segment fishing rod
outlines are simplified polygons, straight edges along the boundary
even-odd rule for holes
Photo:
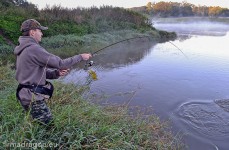
[[[93,56],[94,56],[99,52],[107,48],[117,44],[120,43],[130,40],[140,38],[147,38],[145,37],[150,38],[150,36],[144,35],[146,36],[142,36],[130,38],[126,39],[113,43],[98,50],[91,54]],[[93,61],[89,61],[87,60],[85,64],[85,69],[86,71],[88,67],[92,66],[94,62]]]
[[[145,37],[150,38],[151,36],[144,35],[146,36],[135,37],[126,39],[113,43],[98,50],[93,53],[92,52],[92,56],[94,56],[99,52],[107,48],[117,44],[123,42],[134,39],[141,38],[147,38]],[[85,64],[85,68],[83,69],[87,70],[88,68],[89,67],[93,65],[95,63],[91,60],[92,61],[87,60]],[[178,49],[183,55],[185,57],[188,59],[188,58],[180,48],[170,41],[168,41],[168,42]]]
[[[168,41],[168,42],[177,48],[188,60],[188,57],[184,54],[182,50],[173,43],[170,41]]]
[[[117,44],[123,42],[130,40],[139,38],[143,38],[148,37],[148,38],[151,36],[144,35],[146,36],[142,36],[130,38],[119,41],[109,45],[98,50],[93,53],[92,52],[92,56],[101,51],[107,48]]]

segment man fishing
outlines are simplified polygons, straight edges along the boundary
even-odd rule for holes
[[[34,19],[28,19],[22,23],[20,31],[22,32],[22,36],[19,37],[19,45],[15,47],[14,53],[17,57],[16,66],[16,79],[19,83],[16,94],[17,98],[20,102],[25,111],[29,111],[33,119],[38,121],[43,124],[49,124],[53,119],[52,115],[45,101],[52,97],[53,90],[53,85],[45,79],[56,79],[61,76],[65,76],[69,72],[69,68],[82,60],[87,60],[92,56],[88,53],[79,54],[69,58],[63,59],[48,52],[39,44],[41,41],[43,35],[42,30],[46,30],[49,28],[42,26],[39,22]]]

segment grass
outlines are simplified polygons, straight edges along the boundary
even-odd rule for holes
[[[143,117],[141,112],[134,116],[131,116],[128,112],[129,108],[123,105],[117,106],[100,106],[83,99],[81,96],[83,89],[70,84],[64,84],[58,81],[54,82],[55,89],[54,96],[49,100],[48,104],[52,112],[55,119],[54,122],[55,126],[49,129],[34,122],[28,114],[24,114],[20,105],[16,100],[15,93],[17,83],[14,78],[15,74],[14,70],[11,70],[9,66],[0,66],[0,79],[1,83],[0,94],[0,147],[7,149],[19,149],[19,146],[24,146],[43,149],[49,144],[57,149],[149,149],[168,150],[183,149],[184,147],[179,136],[173,136],[167,122],[162,122],[158,117],[153,114],[147,117]]]

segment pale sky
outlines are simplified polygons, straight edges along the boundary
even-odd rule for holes
[[[170,2],[168,1],[175,2],[181,2],[185,0],[93,0],[50,0],[26,0],[38,6],[39,9],[45,8],[46,4],[50,6],[56,5],[60,5],[63,7],[73,8],[80,7],[89,7],[94,6],[98,7],[104,5],[115,6],[127,8],[142,6],[146,5],[149,2],[154,2],[165,1]],[[216,6],[224,7],[225,8],[229,8],[229,0],[186,0],[186,2],[196,5]]]

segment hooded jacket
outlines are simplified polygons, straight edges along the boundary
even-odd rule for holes
[[[59,57],[48,52],[33,39],[32,37],[28,36],[20,36],[19,39],[19,46],[18,46],[14,49],[14,53],[17,57],[16,68],[16,79],[20,84],[29,85],[35,84],[36,85],[45,85],[46,79],[55,79],[59,77],[58,71],[56,70],[52,70],[46,68],[59,69],[67,69],[71,67],[73,65],[82,60],[82,58],[80,55],[76,55],[72,57],[66,59],[62,59]]]

